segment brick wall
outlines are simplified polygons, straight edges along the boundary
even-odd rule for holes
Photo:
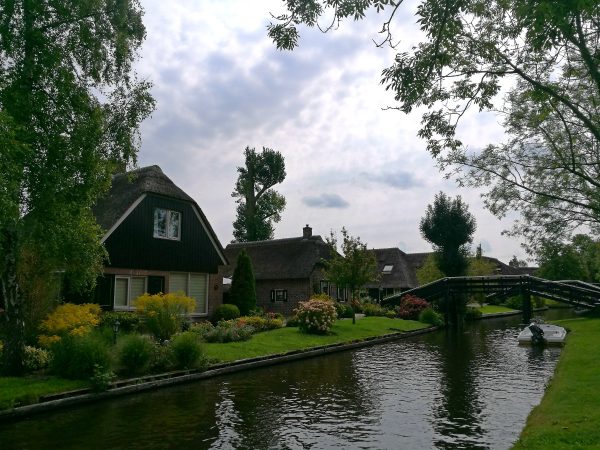
[[[311,284],[308,279],[291,279],[287,280],[256,280],[257,305],[264,309],[264,311],[281,313],[286,316],[293,316],[293,310],[298,307],[298,302],[308,300],[311,294],[313,293]],[[278,289],[287,290],[287,302],[276,301],[276,302],[271,301],[271,290]]]

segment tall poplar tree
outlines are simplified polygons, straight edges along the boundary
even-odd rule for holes
[[[245,158],[245,166],[237,168],[239,175],[232,197],[237,198],[236,220],[233,224],[234,228],[233,234],[235,241],[240,242],[254,241],[272,239],[274,230],[273,223],[281,221],[281,213],[285,207],[285,198],[271,187],[284,181],[286,175],[284,159],[280,152],[264,147],[261,153],[257,153],[255,149],[247,147],[244,152]]]
[[[137,0],[7,0],[0,4],[0,172],[0,292],[4,309],[5,343],[3,355],[4,369],[9,373],[20,373],[22,368],[24,320],[23,314],[26,303],[35,301],[22,288],[33,271],[51,276],[57,273],[66,274],[72,286],[90,288],[102,266],[104,251],[99,239],[101,234],[90,209],[100,195],[109,188],[111,175],[117,168],[135,162],[139,141],[138,124],[153,111],[154,101],[149,93],[150,82],[137,80],[132,71],[132,64],[145,37],[141,6]]]

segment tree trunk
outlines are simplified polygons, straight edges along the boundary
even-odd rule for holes
[[[6,335],[4,348],[2,354],[4,372],[9,375],[19,375],[23,373],[24,338],[23,301],[19,289],[17,277],[17,232],[13,229],[11,230],[5,230],[3,238],[3,247],[5,250],[1,266],[3,269],[0,275],[0,281],[5,307],[5,313]]]

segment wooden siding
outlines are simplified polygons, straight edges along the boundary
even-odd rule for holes
[[[216,273],[221,262],[219,255],[189,202],[149,194],[105,241],[105,245],[108,252],[110,261],[106,267],[133,268],[151,270]],[[181,212],[181,223],[180,240],[153,238],[154,214],[154,208],[163,208]]]

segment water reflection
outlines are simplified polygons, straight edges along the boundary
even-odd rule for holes
[[[532,406],[539,402],[561,349],[536,350],[516,345],[518,318],[480,322],[464,332],[451,334],[441,332],[407,340],[222,377],[35,417],[26,421],[0,425],[0,447],[4,450],[15,448],[32,449],[180,449],[328,449],[332,448],[367,449],[457,449],[507,449],[516,438]]]

